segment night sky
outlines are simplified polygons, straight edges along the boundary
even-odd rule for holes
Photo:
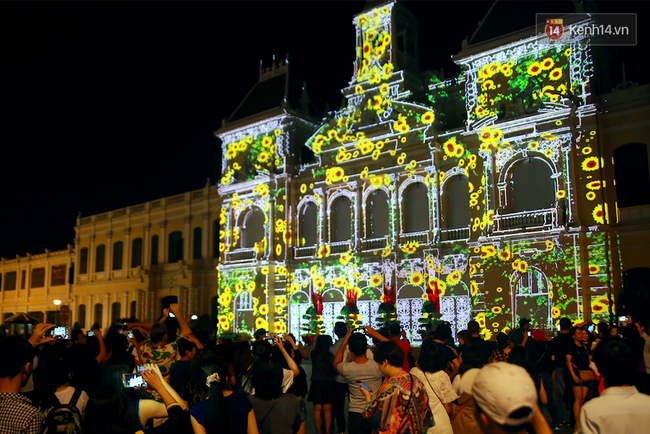
[[[73,241],[77,213],[88,216],[204,187],[208,176],[213,184],[220,178],[220,142],[213,134],[220,126],[223,118],[230,115],[257,81],[260,60],[269,67],[274,53],[279,61],[289,49],[291,71],[300,82],[306,81],[309,95],[319,110],[340,108],[342,97],[339,89],[347,86],[353,71],[355,36],[352,18],[363,10],[365,1],[296,2],[237,2],[183,3],[3,3],[0,25],[2,126],[0,133],[2,162],[0,170],[0,255],[9,259],[21,254],[63,249]],[[493,2],[410,1],[406,6],[420,18],[420,62],[424,71],[444,69],[447,79],[460,71],[449,58],[460,51],[463,38],[470,36]],[[614,48],[613,82],[620,81],[620,63],[625,61],[629,80],[647,84],[649,80],[641,56],[647,56],[647,32],[643,25],[642,2],[599,2],[599,11],[639,13],[638,47]],[[513,2],[508,3],[511,13],[494,15],[485,25],[509,31],[534,25],[534,13],[564,10],[568,2]]]

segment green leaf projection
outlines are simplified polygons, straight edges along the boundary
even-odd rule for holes
[[[222,209],[219,222],[219,328],[223,333],[261,329],[298,334],[332,333],[334,322],[342,318],[356,325],[398,320],[416,345],[422,340],[417,330],[441,320],[450,322],[454,331],[463,330],[470,319],[477,319],[486,339],[510,330],[522,316],[529,318],[535,328],[553,329],[561,317],[607,319],[610,312],[612,236],[602,228],[616,212],[605,200],[606,185],[601,170],[607,163],[599,153],[596,111],[589,98],[593,70],[588,38],[565,45],[544,45],[544,35],[535,35],[479,53],[455,56],[464,73],[449,81],[432,76],[419,84],[427,89],[425,96],[417,95],[406,74],[394,25],[403,5],[393,2],[365,11],[354,19],[357,52],[352,79],[343,92],[348,104],[316,124],[291,113],[221,132],[224,141],[223,176],[220,186]],[[317,161],[292,167],[288,163],[288,144],[297,141],[311,150]],[[254,212],[264,214],[259,220],[260,239],[250,239]],[[386,310],[384,288],[395,288],[394,310]],[[435,311],[427,293],[427,284],[440,296],[440,312]],[[466,116],[460,127],[451,129],[453,106]]]

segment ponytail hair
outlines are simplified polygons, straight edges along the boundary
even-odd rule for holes
[[[212,433],[222,432],[228,434],[232,432],[232,424],[231,419],[223,393],[223,390],[227,388],[228,376],[228,371],[226,363],[215,357],[211,357],[204,360],[200,366],[204,388],[207,392],[208,396],[209,424],[208,422],[207,432]]]

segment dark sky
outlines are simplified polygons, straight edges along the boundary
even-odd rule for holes
[[[0,257],[62,249],[73,240],[77,213],[87,216],[204,187],[208,176],[215,184],[220,174],[220,141],[213,136],[224,117],[231,114],[257,80],[260,59],[269,67],[274,52],[279,60],[289,50],[292,73],[306,83],[312,100],[321,111],[327,102],[333,110],[341,106],[341,90],[350,80],[356,45],[352,17],[363,10],[365,1],[331,1],[253,2],[242,1],[199,3],[3,3],[0,24],[1,129],[2,161],[0,169]],[[444,68],[447,78],[460,72],[449,58],[460,51],[462,39],[472,34],[491,6],[491,1],[411,1],[406,4],[420,19],[420,59],[423,70]],[[501,28],[509,31],[534,25],[534,12],[564,10],[569,2],[512,2],[490,19],[490,26],[498,33]],[[647,56],[647,31],[641,26],[638,47],[615,49],[614,80],[620,82],[620,62],[626,61],[629,81],[648,82],[641,56]],[[639,13],[639,22],[643,24],[642,2],[599,2],[599,11]]]

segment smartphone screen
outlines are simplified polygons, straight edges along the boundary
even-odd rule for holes
[[[266,338],[264,339],[272,345],[275,345],[276,343],[276,339],[274,338]]]
[[[92,337],[96,336],[95,335],[94,331],[90,330],[92,331],[88,331],[87,333],[87,336]]]
[[[51,336],[56,339],[69,339],[68,328],[66,327],[55,327],[52,332]]]
[[[358,381],[355,382],[361,387],[365,389],[369,392],[372,393],[372,390],[367,386],[363,383]]]
[[[128,339],[133,339],[133,331],[127,331],[127,333],[126,334]]]
[[[595,324],[590,324],[592,325],[589,325],[587,329],[588,329],[589,333],[593,333],[593,332],[595,328]]]
[[[627,320],[627,316],[620,316],[619,319],[620,322],[626,322]]]
[[[130,373],[128,374],[123,374],[123,383],[125,388],[143,388],[148,386],[140,373]]]

